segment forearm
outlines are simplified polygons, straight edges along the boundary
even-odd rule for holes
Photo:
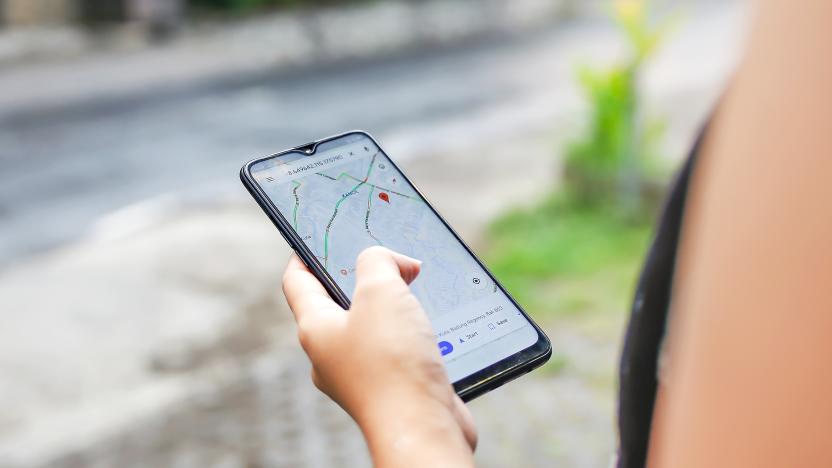
[[[364,414],[355,416],[364,434],[375,466],[384,468],[393,467],[474,467],[472,449],[466,441],[462,431],[447,407],[438,402],[426,401],[416,403],[407,398],[399,401],[376,405]]]

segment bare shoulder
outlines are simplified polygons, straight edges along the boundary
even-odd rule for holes
[[[832,91],[832,2],[813,1],[795,2],[762,1],[747,55],[712,124],[694,176],[687,211],[674,291],[670,378],[660,392],[650,456],[652,466],[832,466],[832,454],[827,449],[832,438],[823,427],[826,417],[832,416],[832,370],[825,362],[832,351],[832,210]]]

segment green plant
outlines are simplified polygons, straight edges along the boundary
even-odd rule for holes
[[[589,103],[590,110],[586,130],[581,138],[569,144],[566,151],[566,187],[579,202],[592,204],[613,202],[624,215],[631,216],[644,212],[652,200],[649,174],[656,158],[657,146],[663,132],[663,121],[649,120],[643,115],[638,88],[638,80],[644,64],[655,52],[665,36],[672,22],[666,20],[654,25],[648,18],[646,0],[619,0],[614,3],[614,19],[626,41],[629,51],[623,62],[608,69],[595,69],[585,65],[578,68],[577,74],[580,85]]]
[[[518,301],[536,314],[552,319],[563,319],[577,316],[590,317],[614,317],[630,296],[633,281],[649,238],[650,223],[645,220],[638,222],[626,221],[616,215],[616,207],[609,205],[591,205],[578,203],[566,193],[551,196],[533,208],[509,212],[492,223],[488,232],[488,244],[484,254],[485,261],[496,275]]]

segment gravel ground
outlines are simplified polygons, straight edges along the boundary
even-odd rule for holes
[[[172,466],[179,467],[353,467],[370,465],[368,455],[359,431],[343,411],[316,390],[309,381],[309,366],[296,347],[266,353],[230,372],[222,384],[214,383],[195,391],[170,411],[142,421],[115,436],[100,441],[92,447],[64,455],[44,466],[59,468]],[[611,394],[594,388],[575,370],[566,370],[554,376],[545,372],[529,375],[475,401],[471,405],[480,433],[480,444],[477,455],[478,465],[484,467],[541,466],[604,467],[609,460],[613,445]],[[592,347],[592,343],[568,330],[551,330],[561,353],[579,354]],[[615,350],[608,344],[601,354],[606,361],[613,358]]]

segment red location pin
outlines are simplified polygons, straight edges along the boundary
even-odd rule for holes
[[[380,199],[388,203],[389,203],[389,195],[385,192],[380,192],[378,196]]]

